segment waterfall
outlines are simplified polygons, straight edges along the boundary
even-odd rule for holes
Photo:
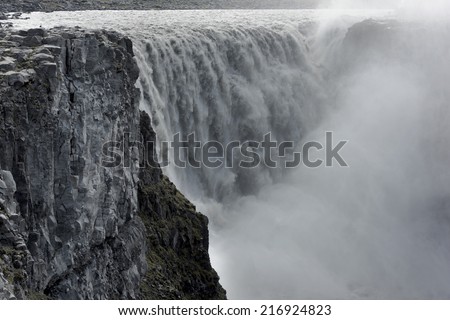
[[[270,170],[263,167],[256,170],[233,168],[210,169],[168,168],[169,174],[213,220],[212,256],[231,298],[337,298],[433,298],[450,296],[449,270],[450,252],[444,244],[450,240],[449,207],[449,174],[444,170],[450,155],[442,148],[429,159],[430,147],[441,141],[447,146],[445,119],[449,120],[446,106],[449,96],[442,85],[450,78],[445,59],[448,42],[436,43],[441,32],[432,28],[424,29],[387,17],[354,22],[333,21],[333,26],[289,24],[277,28],[262,26],[229,26],[225,28],[203,28],[180,34],[159,35],[143,39],[138,45],[143,108],[151,114],[159,139],[169,139],[178,131],[184,136],[194,132],[200,141],[217,140],[224,144],[233,140],[259,140],[264,133],[272,132],[278,141],[321,141],[328,130],[349,141],[346,157],[350,163],[350,168]]]
[[[171,141],[177,132],[184,138],[193,133],[200,142],[217,141],[224,145],[232,141],[261,141],[264,135],[270,132],[276,141],[299,141],[319,120],[327,102],[326,85],[320,66],[316,65],[307,39],[298,26],[289,25],[276,30],[263,26],[246,28],[242,26],[230,27],[223,30],[211,28],[195,30],[182,34],[163,34],[146,38],[137,44],[138,59],[141,70],[140,84],[143,108],[151,114],[155,130],[160,140]],[[191,195],[209,197],[220,201],[238,195],[253,194],[262,186],[270,183],[280,175],[279,170],[266,170],[263,166],[251,171],[236,167],[230,168],[211,169],[169,168],[170,175],[179,184],[184,185]]]
[[[450,299],[450,127],[449,94],[450,72],[450,29],[447,21],[410,20],[383,12],[332,12],[320,11],[270,11],[214,11],[130,12],[125,13],[99,12],[36,14],[37,19],[22,22],[54,26],[64,19],[66,25],[82,24],[92,27],[110,27],[129,35],[133,39],[140,71],[141,107],[150,114],[159,140],[169,142],[178,131],[183,137],[193,132],[200,141],[215,140],[225,144],[231,141],[260,140],[262,135],[271,132],[277,141],[324,141],[326,131],[332,131],[336,139],[349,141],[342,153],[350,167],[271,169],[261,166],[251,170],[236,168],[201,169],[166,167],[165,171],[211,220],[211,253],[214,267],[218,270],[230,298],[336,299],[343,298]]]

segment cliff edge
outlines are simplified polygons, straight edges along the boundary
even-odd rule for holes
[[[121,142],[126,135],[139,139],[154,139],[149,118],[139,113],[138,92],[134,85],[140,73],[133,58],[132,41],[114,32],[59,28],[51,30],[35,29],[24,31],[0,30],[0,299],[224,299],[225,294],[209,261],[207,219],[190,204],[163,175],[158,166],[140,169],[140,152],[131,150],[128,163],[109,167],[102,164],[104,143],[110,141]]]

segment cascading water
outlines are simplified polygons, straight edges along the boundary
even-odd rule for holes
[[[64,20],[66,25],[81,25],[89,27],[110,27],[133,37],[140,70],[141,106],[151,115],[159,141],[170,140],[178,131],[184,136],[194,132],[199,141],[216,140],[224,144],[234,140],[259,140],[269,131],[277,141],[323,141],[326,131],[333,131],[336,139],[350,140],[342,153],[350,166],[312,169],[303,167],[288,170],[267,169],[263,166],[250,170],[237,168],[201,169],[167,167],[166,172],[211,220],[213,261],[231,298],[450,298],[450,170],[449,94],[447,87],[450,82],[450,42],[448,22],[407,21],[385,12],[342,12],[330,19],[327,11],[174,11],[170,12],[131,12],[125,13],[99,12],[36,14],[22,24],[52,26]]]
[[[319,67],[314,64],[305,38],[298,26],[288,25],[274,30],[265,26],[253,27],[201,28],[182,33],[176,32],[151,37],[137,45],[138,59],[142,73],[140,80],[143,108],[151,114],[159,140],[173,141],[173,136],[178,132],[185,141],[190,133],[195,133],[196,139],[202,142],[217,141],[224,146],[233,141],[261,141],[265,133],[271,132],[276,141],[299,141],[303,134],[314,127],[325,104],[327,89]],[[170,175],[180,184],[185,186],[191,196],[203,196],[225,202],[231,198],[257,192],[261,186],[271,183],[276,174],[275,170],[269,171],[262,166],[253,170],[243,169],[238,167],[214,169],[177,168],[172,165]]]

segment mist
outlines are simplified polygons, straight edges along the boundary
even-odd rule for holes
[[[200,203],[200,208],[212,215],[226,219],[225,227],[215,230],[212,243],[213,262],[231,299],[339,299],[343,298],[374,299],[450,299],[450,128],[449,93],[446,87],[450,81],[450,64],[447,58],[450,46],[449,30],[440,24],[426,24],[414,16],[415,20],[399,23],[391,18],[379,22],[367,21],[351,28],[335,51],[321,62],[332,78],[329,90],[335,102],[321,123],[304,137],[303,141],[322,141],[325,131],[333,131],[337,139],[350,140],[343,153],[350,168],[299,168],[289,171],[281,182],[266,185],[256,195],[242,197],[231,203]],[[336,27],[327,22],[310,46],[317,52],[323,51],[323,38]],[[383,5],[378,1],[366,1],[366,5]],[[413,5],[408,12],[418,12]]]
[[[397,15],[400,16],[424,20],[427,19],[447,19],[450,12],[450,2],[447,0],[435,0],[431,1],[415,0],[323,0],[319,2],[318,7],[323,9],[340,10],[375,10],[395,10]]]

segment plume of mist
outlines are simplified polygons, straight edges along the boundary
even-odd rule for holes
[[[243,197],[235,203],[219,207],[218,211],[224,212],[235,221],[213,241],[213,260],[221,275],[231,298],[307,298],[318,299],[351,298],[399,299],[412,298],[450,299],[449,267],[450,263],[450,151],[449,107],[450,95],[444,85],[450,81],[450,64],[447,57],[450,47],[448,30],[438,25],[422,25],[403,23],[400,28],[367,21],[356,27],[342,44],[344,50],[337,54],[343,60],[335,59],[332,63],[341,63],[340,76],[334,79],[336,94],[336,109],[330,112],[319,127],[309,133],[305,140],[321,140],[325,131],[331,130],[341,139],[350,140],[344,154],[351,167],[345,168],[298,169],[290,172],[284,182],[264,187],[257,196]],[[381,4],[367,0],[366,5]],[[410,12],[418,12],[413,5]],[[328,20],[327,28],[333,29]]]
[[[365,9],[393,9],[398,8],[402,0],[323,0],[319,2],[319,8],[335,9],[342,10],[350,10],[354,9],[358,10]]]
[[[435,20],[448,19],[450,12],[450,1],[446,0],[435,0],[431,1],[415,0],[322,0],[317,7],[336,10],[347,10],[351,9],[362,10],[395,10],[397,15],[409,18],[422,19],[431,19]]]

